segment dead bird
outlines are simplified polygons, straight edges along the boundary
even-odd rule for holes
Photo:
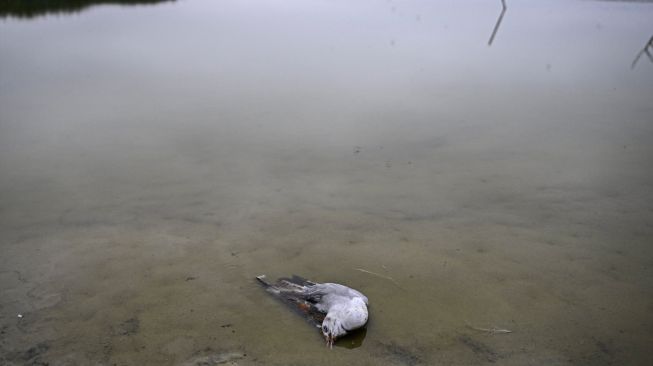
[[[306,317],[311,323],[320,328],[326,340],[327,346],[332,348],[336,339],[364,326],[368,320],[368,300],[366,296],[354,289],[335,283],[316,283],[297,276],[289,278],[280,278],[274,285],[265,280],[265,275],[255,277],[266,289],[270,293]]]

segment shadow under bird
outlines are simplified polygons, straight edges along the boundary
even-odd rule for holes
[[[315,283],[298,276],[293,276],[289,278],[280,278],[273,284],[266,281],[266,275],[256,276],[256,278],[268,292],[306,317],[309,322],[320,328],[326,340],[327,346],[332,348],[335,340],[357,329],[364,327],[368,320],[368,299],[361,292],[343,285],[334,283]]]

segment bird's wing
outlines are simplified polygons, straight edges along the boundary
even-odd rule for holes
[[[265,275],[262,275],[255,278],[270,292],[273,293],[278,294],[282,293],[288,296],[294,296],[301,297],[308,289],[315,284],[301,277],[295,275],[290,278],[281,278],[277,280],[274,284],[267,282]]]
[[[304,294],[310,301],[319,302],[324,296],[328,295],[342,297],[350,299],[357,297],[361,298],[368,305],[368,298],[358,291],[343,285],[332,283],[323,283],[321,284],[316,284],[307,288],[304,292]]]
[[[291,278],[280,278],[276,283],[272,284],[266,281],[264,276],[258,276],[257,279],[266,289],[271,294],[296,312],[303,316],[310,323],[320,328],[325,316],[319,307],[305,294],[308,289],[316,284],[298,276],[294,276]]]

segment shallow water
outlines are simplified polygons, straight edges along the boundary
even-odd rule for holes
[[[501,1],[233,1],[187,0],[135,5],[64,6],[26,11],[0,9],[0,362],[9,365],[181,365],[230,363],[242,365],[481,365],[651,365],[653,361],[653,234],[653,62],[645,55],[630,65],[652,35],[653,3],[643,2],[509,0],[500,25]],[[321,282],[340,282],[358,289],[369,296],[371,317],[366,333],[327,350],[318,331],[268,296],[252,279],[263,272],[272,278],[296,273]],[[472,328],[508,328],[514,333],[490,335]]]

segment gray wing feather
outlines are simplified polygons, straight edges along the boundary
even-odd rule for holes
[[[357,297],[361,298],[368,305],[368,298],[358,291],[342,285],[333,283],[324,283],[322,284],[316,284],[313,286],[309,287],[304,291],[304,295],[312,300],[317,301],[328,295],[338,296],[343,297],[350,299]]]

